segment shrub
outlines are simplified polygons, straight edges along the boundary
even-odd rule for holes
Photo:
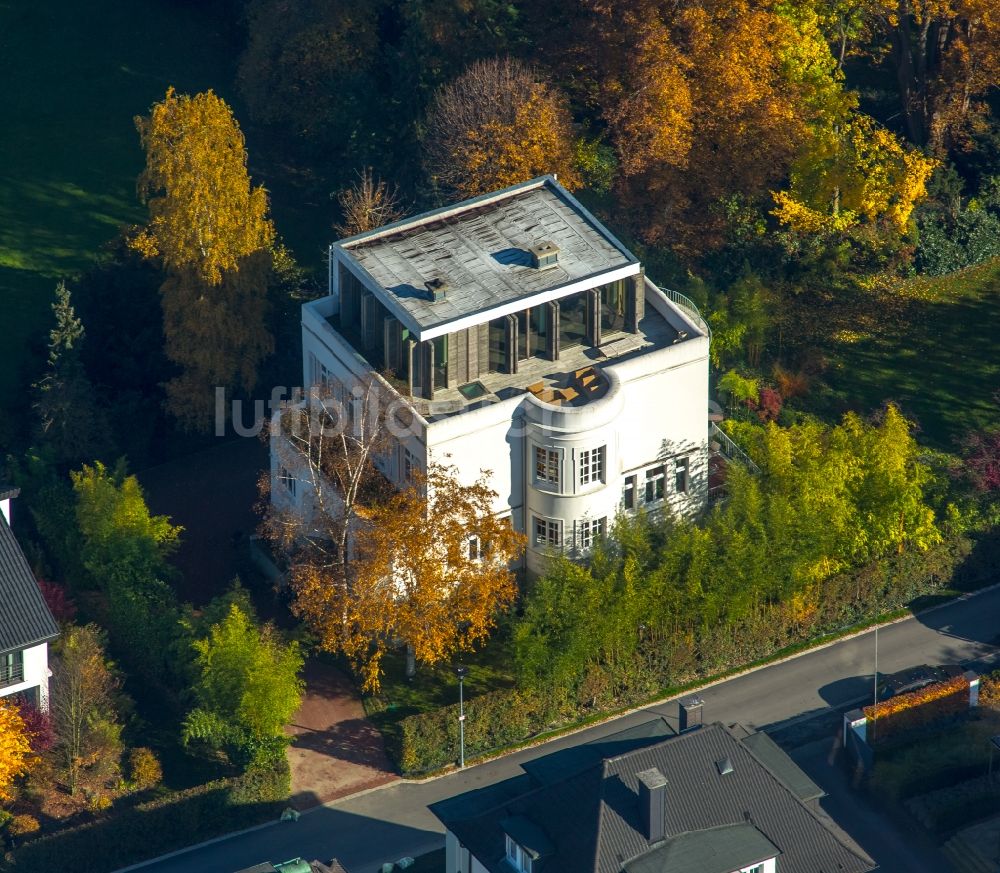
[[[942,719],[966,711],[969,707],[969,681],[962,676],[957,676],[947,681],[935,683],[924,688],[895,697],[864,708],[864,714],[878,725],[875,743],[881,743],[902,732],[914,730]]]
[[[190,789],[172,793],[114,812],[95,822],[42,837],[14,851],[5,865],[0,861],[0,871],[62,870],[71,857],[73,873],[105,873],[225,833],[277,818],[287,801],[289,780],[287,761],[283,767],[274,767],[270,773],[255,767],[239,778],[218,780]]]
[[[27,814],[14,815],[7,825],[7,832],[12,837],[23,837],[37,832],[40,828],[40,824],[36,818]]]
[[[162,781],[162,770],[159,760],[151,749],[144,747],[136,747],[129,752],[127,761],[128,767],[128,778],[134,790],[143,790],[154,787]]]

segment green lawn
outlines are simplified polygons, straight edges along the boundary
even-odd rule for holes
[[[941,448],[950,448],[969,431],[997,421],[997,408],[991,397],[1000,387],[1000,358],[995,345],[1000,316],[1000,262],[995,261],[946,277],[922,277],[905,282],[898,290],[904,297],[871,318],[871,327],[856,335],[846,334],[828,351],[831,365],[824,377],[830,389],[806,401],[808,406],[821,414],[832,415],[851,408],[867,414],[889,400],[895,401],[920,424],[919,440]]]
[[[87,268],[121,225],[142,221],[146,213],[135,197],[135,180],[144,160],[132,119],[147,110],[172,85],[185,92],[211,88],[232,103],[236,47],[233,35],[218,24],[216,4],[167,0],[138,0],[130,3],[53,1],[45,3],[0,0],[0,69],[4,86],[0,91],[0,323],[8,355],[0,374],[0,414],[9,404],[11,392],[23,386],[21,373],[30,343],[44,342],[55,282]],[[321,246],[328,234],[330,203],[325,193],[303,195],[297,180],[277,161],[254,163],[265,145],[248,132],[251,171],[271,189],[276,226],[306,268],[321,266]],[[239,104],[233,108],[246,126]]]

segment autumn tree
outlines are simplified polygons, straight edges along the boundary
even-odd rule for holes
[[[370,505],[388,496],[392,488],[377,467],[397,445],[390,431],[390,417],[398,428],[405,428],[411,413],[403,401],[392,401],[389,386],[376,376],[315,386],[305,405],[291,405],[279,413],[270,424],[271,445],[277,466],[287,471],[301,491],[303,507],[293,506],[272,498],[270,476],[263,477],[260,488],[266,504],[262,530],[280,551],[301,560],[326,577],[331,585],[346,585],[352,531],[368,513]]]
[[[50,690],[50,710],[56,738],[53,750],[56,762],[71,794],[75,794],[82,781],[98,790],[118,775],[122,748],[121,729],[117,714],[117,699],[119,683],[106,658],[103,633],[94,625],[66,628],[56,646]]]
[[[86,373],[81,356],[81,346],[85,337],[84,327],[74,310],[70,292],[65,283],[61,281],[56,288],[56,299],[52,306],[55,323],[49,334],[48,359],[45,375],[35,386],[36,396],[35,407],[39,421],[39,438],[52,452],[57,463],[73,462],[83,457],[94,457],[107,449],[110,438],[107,423],[97,403],[94,388]]]
[[[485,471],[473,485],[461,485],[453,468],[432,463],[425,474],[413,471],[413,483],[374,507],[354,536],[354,555],[347,584],[342,584],[311,562],[303,561],[292,567],[291,583],[295,591],[295,609],[313,629],[325,650],[345,652],[358,667],[368,690],[379,689],[383,657],[397,640],[407,646],[409,675],[416,661],[433,665],[486,639],[499,613],[513,601],[517,590],[511,565],[523,551],[525,538],[492,511],[496,493],[490,489]]]
[[[937,155],[967,132],[971,123],[988,112],[985,96],[1000,80],[1000,10],[994,0],[870,0],[866,7],[873,31],[889,43],[898,81],[900,99],[909,137],[915,144],[928,147],[931,153]]]
[[[268,282],[271,268],[271,248],[275,238],[264,188],[253,186],[247,171],[244,137],[228,105],[211,91],[191,96],[178,94],[170,87],[163,101],[154,105],[149,116],[135,119],[146,154],[146,166],[139,178],[139,192],[149,206],[150,220],[133,239],[133,246],[148,257],[159,259],[169,276],[161,289],[167,357],[182,367],[182,373],[166,385],[170,410],[190,427],[206,427],[210,421],[215,385],[253,388],[261,361],[272,352],[273,342],[266,323]]]
[[[448,194],[469,197],[509,186],[546,173],[556,173],[561,183],[571,189],[579,186],[579,176],[574,163],[571,120],[565,96],[543,80],[539,72],[517,60],[505,57],[475,62],[460,76],[437,92],[427,119],[423,137],[425,164],[432,181]]]
[[[197,705],[185,717],[183,731],[184,741],[198,740],[225,752],[232,762],[243,766],[270,761],[281,754],[287,742],[282,730],[300,705],[303,686],[299,676],[304,662],[296,643],[285,644],[271,624],[259,626],[249,606],[232,602],[224,619],[210,627],[207,637],[194,641],[196,679],[192,690]]]
[[[343,237],[351,236],[378,228],[396,221],[403,217],[398,188],[376,177],[370,167],[358,172],[355,182],[335,195],[342,214],[342,221],[334,225],[334,231]]]
[[[916,204],[926,196],[926,184],[937,163],[916,150],[905,146],[895,135],[864,114],[856,113],[849,121],[818,136],[792,167],[790,190],[775,192],[776,209],[774,214],[782,223],[798,232],[841,231],[861,221],[873,224],[882,223],[898,232],[904,231]]]
[[[10,700],[0,699],[0,802],[11,800],[11,788],[15,780],[29,772],[33,757],[31,738],[28,728],[17,707]]]

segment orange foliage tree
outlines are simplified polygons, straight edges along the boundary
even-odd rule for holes
[[[177,94],[171,86],[163,100],[153,106],[149,115],[135,120],[146,154],[146,166],[139,178],[139,192],[149,206],[150,222],[134,237],[132,245],[147,257],[159,259],[169,274],[161,289],[166,355],[184,370],[166,386],[171,411],[188,426],[205,428],[210,424],[216,386],[253,388],[260,362],[273,351],[273,340],[266,323],[268,283],[272,264],[271,251],[275,236],[264,188],[252,185],[247,170],[244,137],[228,105],[211,91],[193,96]]]
[[[10,702],[0,698],[0,802],[12,799],[10,791],[15,779],[28,773],[33,759],[30,733],[18,709]]]
[[[354,535],[354,550],[346,585],[306,554],[291,567],[291,582],[296,596],[294,608],[318,636],[324,649],[343,652],[354,661],[368,690],[379,690],[384,654],[397,641],[407,645],[409,674],[417,660],[432,666],[487,639],[499,612],[511,604],[516,596],[515,576],[510,566],[523,552],[525,538],[492,512],[496,493],[489,488],[486,471],[471,485],[460,484],[453,468],[432,463],[425,474],[414,471],[412,485],[374,506]]]
[[[574,160],[572,127],[566,97],[543,80],[537,71],[510,57],[474,62],[459,78],[439,90],[427,119],[423,139],[425,162],[430,177],[446,193],[470,197],[508,186],[547,173],[556,173],[561,183],[571,189],[581,184]]]

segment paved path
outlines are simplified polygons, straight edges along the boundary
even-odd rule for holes
[[[386,753],[382,736],[369,722],[348,678],[338,670],[321,660],[312,660],[307,664],[304,674],[306,690],[301,707],[295,715],[288,732],[296,738],[288,753],[292,774],[292,804],[301,811],[338,798],[393,781],[397,778]]]
[[[374,873],[383,861],[425,852],[442,845],[442,828],[426,808],[428,803],[519,774],[520,762],[602,736],[648,719],[651,714],[675,715],[677,703],[663,703],[535,748],[422,784],[400,783],[313,809],[296,822],[271,825],[143,867],[143,873],[227,873],[264,860],[277,861],[305,854],[325,861],[336,854],[351,873]],[[756,727],[770,726],[856,701],[871,687],[875,633],[870,632],[718,684],[704,691],[706,718]],[[922,663],[974,662],[993,657],[1000,624],[1000,591],[996,589],[878,631],[879,672],[888,673]],[[862,834],[852,834],[879,860],[880,847],[870,847]]]

